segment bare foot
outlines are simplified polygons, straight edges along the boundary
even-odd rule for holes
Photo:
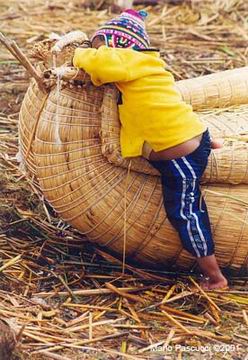
[[[227,280],[222,273],[217,262],[215,255],[214,254],[209,256],[201,257],[197,258],[197,261],[200,267],[202,272],[207,279],[203,284],[202,287],[204,287],[208,290],[219,289],[226,287],[227,287],[228,283]]]
[[[223,147],[223,145],[224,141],[221,139],[212,139],[211,142],[211,148],[214,149],[218,149],[222,147]]]
[[[219,274],[219,275],[214,277],[205,279],[201,284],[201,286],[204,290],[208,290],[221,289],[228,288],[228,284],[227,279],[222,275],[224,274]]]

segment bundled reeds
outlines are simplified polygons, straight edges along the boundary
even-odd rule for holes
[[[15,157],[18,150],[17,135],[18,113],[23,94],[28,85],[28,79],[23,70],[5,49],[1,47],[0,74],[1,81],[0,88],[0,171],[1,202],[0,267],[0,317],[16,329],[21,338],[13,359],[49,360],[95,359],[152,359],[189,357],[193,359],[226,358],[246,359],[247,353],[247,277],[229,277],[229,289],[224,291],[201,292],[194,279],[200,279],[194,274],[191,278],[187,272],[158,271],[125,264],[125,274],[122,262],[87,243],[81,235],[57,218],[42,197],[18,168]],[[247,4],[243,1],[193,1],[160,1],[160,6],[148,10],[150,14],[148,26],[153,44],[160,47],[168,67],[179,80],[247,65]],[[8,0],[0,2],[0,13],[1,30],[16,40],[21,47],[28,49],[37,41],[46,38],[51,31],[59,33],[83,28],[89,34],[101,23],[110,17],[108,2],[102,1],[102,11],[90,11],[83,8],[81,0],[53,2]],[[240,238],[242,246],[247,227],[245,186],[223,185],[216,188],[208,184],[205,193],[211,203],[220,205],[219,214],[214,210],[227,232],[228,240]],[[223,113],[221,109],[216,110],[216,116],[226,128],[226,144],[237,147],[241,144],[239,123],[246,124],[245,107],[238,108],[232,107]],[[149,175],[146,182],[141,183],[138,195],[145,201],[147,187],[153,177],[159,181],[158,177]],[[87,223],[97,225],[96,208],[92,207],[87,213]],[[132,184],[127,178],[125,189],[136,188],[139,182],[131,173]],[[217,237],[223,237],[222,227],[214,220]],[[125,210],[125,200],[115,191],[116,199]],[[24,128],[29,139],[33,118],[32,123]],[[91,164],[87,163],[89,177],[93,174]],[[225,242],[218,252],[228,252]],[[28,159],[30,167],[33,150],[31,146]],[[212,118],[213,112],[206,111],[203,116]],[[243,222],[243,228],[237,231],[237,223]],[[86,200],[94,195],[89,189]],[[146,231],[156,232],[156,223],[153,228]],[[156,202],[160,195],[156,187]],[[229,210],[221,205],[225,200]],[[73,166],[67,171],[77,172]],[[97,194],[111,186],[111,182]],[[130,214],[133,210],[131,205],[127,210]],[[103,221],[109,216],[106,211]],[[122,169],[124,176],[128,170]]]
[[[20,136],[22,153],[32,173],[36,175],[41,189],[52,206],[61,217],[79,230],[91,240],[121,255],[124,251],[127,258],[151,264],[164,264],[190,268],[194,260],[182,247],[177,235],[166,218],[162,202],[160,180],[150,171],[149,164],[142,159],[125,160],[121,158],[119,148],[119,135],[120,127],[116,102],[116,90],[108,86],[97,88],[89,84],[79,89],[65,84],[63,89],[58,92],[57,86],[49,93],[42,93],[33,82],[25,96],[20,115]],[[237,110],[237,115],[231,115],[227,112],[217,114],[213,113],[202,115],[215,135],[228,137],[226,144],[220,151],[213,153],[205,179],[209,183],[220,183],[220,185],[205,186],[204,191],[210,214],[215,240],[217,256],[221,266],[235,268],[246,267],[248,250],[246,224],[248,198],[245,185],[232,187],[231,183],[247,183],[247,145],[241,135],[247,131],[247,107]],[[219,82],[220,75],[216,75],[206,82],[204,77],[202,86],[212,87]],[[227,72],[228,82],[231,86],[233,77]],[[123,235],[125,239],[125,249],[123,249]],[[246,83],[246,77],[242,76],[242,81]],[[197,79],[199,88],[202,80]],[[231,223],[230,216],[236,221]],[[220,76],[225,79],[225,72]],[[239,134],[242,139],[235,139]],[[242,68],[241,73],[247,73]]]

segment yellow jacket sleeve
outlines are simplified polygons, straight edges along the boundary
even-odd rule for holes
[[[155,66],[154,61],[160,62],[159,73],[164,67],[164,62],[158,57],[155,58],[148,56],[144,53],[136,51],[132,49],[110,48],[103,46],[97,49],[89,48],[91,49],[83,49],[79,48],[75,50],[73,61],[74,66],[85,70],[89,74],[94,85],[99,86],[105,83],[118,82],[126,82],[134,80],[150,74],[158,72],[158,66]]]

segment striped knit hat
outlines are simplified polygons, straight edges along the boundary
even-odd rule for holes
[[[132,9],[127,9],[117,17],[109,21],[102,26],[96,31],[91,40],[93,41],[94,38],[99,35],[104,36],[106,45],[109,47],[122,48],[132,48],[137,50],[141,49],[145,49],[149,48],[150,44],[149,38],[145,29],[145,25],[144,21],[148,14],[144,11],[136,11]]]

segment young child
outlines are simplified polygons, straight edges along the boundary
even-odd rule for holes
[[[210,137],[207,129],[200,121],[190,106],[183,102],[181,96],[174,86],[175,82],[173,77],[165,68],[165,64],[156,49],[152,49],[145,28],[144,20],[147,12],[128,9],[117,17],[111,20],[98,29],[91,39],[93,48],[85,49],[79,48],[75,50],[73,61],[74,66],[85,70],[91,77],[92,82],[97,86],[107,83],[115,83],[121,94],[122,101],[119,107],[121,126],[120,144],[123,157],[133,157],[142,155],[148,146],[148,159],[154,167],[158,169],[161,174],[164,203],[168,218],[178,232],[184,248],[196,257],[198,263],[204,274],[208,279],[204,286],[209,289],[223,288],[227,286],[227,281],[219,269],[214,253],[214,246],[207,209],[201,194],[199,185],[200,179],[206,167],[211,149]],[[212,147],[218,147],[218,143],[214,143]]]

